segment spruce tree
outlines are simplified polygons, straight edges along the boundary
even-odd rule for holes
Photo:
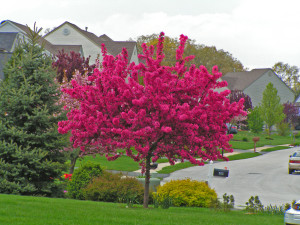
[[[20,43],[9,62],[6,65],[4,72],[5,78],[0,84],[0,193],[10,193],[26,195],[58,196],[61,192],[60,188],[56,181],[62,174],[62,169],[64,168],[65,158],[62,150],[65,144],[65,138],[57,132],[57,124],[64,116],[61,112],[61,106],[57,104],[59,96],[58,91],[58,87],[54,80],[56,73],[51,66],[51,58],[45,54],[44,49],[38,44],[41,30],[34,27],[28,34],[26,39]]]

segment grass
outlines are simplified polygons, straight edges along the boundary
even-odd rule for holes
[[[261,155],[260,153],[254,152],[256,153],[252,152],[244,152],[246,153],[242,153],[231,155],[228,157],[229,161],[239,160],[244,159],[255,157]]]
[[[176,171],[179,170],[195,166],[198,166],[193,164],[192,164],[189,162],[184,162],[182,163],[178,163],[172,166],[168,166],[164,167],[159,171],[157,171],[157,173],[166,174],[168,174]],[[244,152],[246,153],[241,153],[233,155],[231,155],[228,157],[229,161],[244,159],[255,157],[261,155],[260,153],[248,152]],[[224,160],[220,160],[218,161],[222,161]]]
[[[168,174],[176,171],[179,170],[195,166],[197,165],[192,164],[189,162],[184,162],[182,163],[178,163],[172,166],[172,165],[164,167],[159,171],[157,171],[157,173],[166,174]]]
[[[255,134],[248,131],[239,131],[238,133],[234,135],[233,139],[230,141],[230,145],[231,143],[233,149],[240,149],[245,150],[254,148],[253,137],[260,137],[260,140],[256,143],[256,147],[261,147],[267,145],[274,145],[291,144],[293,141],[291,137],[289,136],[280,136],[276,134],[272,134],[270,139],[272,140],[268,139],[268,135],[263,133],[259,134]],[[249,140],[248,142],[242,141],[243,137],[245,137]]]
[[[270,152],[274,151],[281,150],[289,148],[290,147],[284,146],[277,146],[275,147],[269,148],[261,150],[261,151],[266,152]]]
[[[85,162],[86,161],[92,161],[98,163],[103,167],[108,170],[126,171],[131,172],[140,169],[138,162],[136,162],[131,158],[127,156],[122,156],[117,159],[113,161],[108,161],[105,156],[96,155],[95,157],[91,156],[86,156],[82,159],[77,160],[76,165],[74,166],[78,167],[81,165],[80,164]]]
[[[216,225],[251,225],[255,224],[274,225],[283,224],[283,216],[279,215],[255,214],[247,214],[243,211],[237,211],[225,212],[202,208],[172,207],[168,209],[154,208],[145,209],[140,206],[136,206],[133,208],[126,208],[124,204],[73,200],[69,199],[59,199],[39,197],[30,197],[0,194],[1,205],[0,210],[0,224],[29,225],[48,225],[52,224],[63,225],[88,225],[92,224],[111,225],[131,225],[135,224],[142,225],[183,225],[187,224]]]

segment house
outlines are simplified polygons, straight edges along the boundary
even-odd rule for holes
[[[272,83],[277,90],[280,98],[282,103],[290,102],[294,102],[295,98],[295,94],[292,89],[283,82],[272,69],[267,68],[265,69],[254,69],[250,71],[240,72],[232,72],[225,74],[221,79],[227,81],[228,85],[228,89],[233,90],[241,90],[251,98],[252,103],[253,107],[258,106],[262,99],[264,91],[268,83]]]
[[[137,49],[136,42],[132,41],[114,41],[106,35],[102,35],[98,36],[93,33],[89,32],[87,26],[84,30],[73,24],[67,21],[62,24],[50,32],[45,35],[44,38],[51,43],[55,45],[71,45],[69,44],[81,45],[83,49],[83,56],[86,57],[91,56],[90,61],[93,64],[98,57],[101,63],[102,59],[101,50],[101,45],[105,44],[106,47],[109,55],[110,54],[115,56],[122,52],[122,48],[126,48],[128,52],[129,59],[129,63],[134,62],[138,65],[139,61],[137,55]]]
[[[14,50],[15,46],[18,41],[19,36],[18,33],[11,32],[8,32],[4,33],[0,33],[0,80],[4,79],[3,68],[5,64],[11,57]]]
[[[138,65],[139,61],[137,55],[137,49],[136,42],[132,41],[114,41],[105,34],[99,36],[99,37],[92,33],[81,29],[77,26],[68,22],[66,22],[39,39],[39,44],[44,47],[46,54],[54,56],[58,54],[62,50],[67,53],[73,51],[80,54],[85,57],[91,56],[90,61],[93,64],[98,57],[101,63],[102,60],[101,49],[102,42],[106,45],[108,53],[115,56],[119,54],[124,47],[128,50],[129,62],[134,62]],[[6,20],[0,23],[0,80],[3,79],[3,69],[4,65],[10,57],[15,47],[19,42],[21,40],[26,40],[26,36],[30,29],[26,26],[9,20]]]

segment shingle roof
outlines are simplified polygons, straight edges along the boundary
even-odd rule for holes
[[[121,42],[115,41],[113,42],[107,41],[101,43],[104,43],[107,49],[111,54],[115,56],[121,53],[122,49],[125,48],[127,49],[128,53],[129,60],[131,59],[133,52],[134,49],[136,45],[136,42],[132,42],[128,41],[123,42],[119,41]]]
[[[59,54],[59,51],[64,50],[65,53],[71,53],[69,52],[73,51],[77,53],[81,53],[82,46],[80,45],[53,45],[53,49],[54,48],[56,53],[55,54],[55,55]]]
[[[254,69],[250,71],[240,72],[230,72],[222,76],[222,81],[223,80],[227,81],[228,85],[228,88],[231,90],[240,90],[242,91],[249,86],[256,80],[268,71],[272,69],[267,68],[265,69]]]
[[[104,34],[100,36],[99,35],[99,39],[102,41],[114,41],[112,39],[105,34]]]
[[[14,42],[18,35],[18,33],[14,32],[6,32],[4,33],[0,33],[0,48],[2,51],[11,52],[12,50],[12,49]]]

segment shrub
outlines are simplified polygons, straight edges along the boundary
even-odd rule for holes
[[[72,198],[79,199],[84,199],[83,193],[82,189],[86,187],[92,180],[92,179],[101,175],[103,171],[102,170],[101,165],[90,161],[88,161],[79,168],[75,170],[71,180],[68,184],[68,196]]]
[[[229,211],[234,208],[234,196],[232,195],[228,196],[226,192],[223,196],[223,202],[222,202],[218,199],[212,201],[211,209],[212,208],[214,208],[216,210],[223,210],[225,212]]]
[[[248,138],[247,137],[243,137],[242,140],[244,142],[248,142]]]
[[[217,195],[215,191],[209,187],[206,183],[188,179],[183,180],[173,180],[163,185],[158,187],[157,191],[154,195],[154,201],[162,202],[166,199],[172,199],[172,205],[175,206],[206,207],[210,207],[213,201],[217,200]]]
[[[112,202],[119,202],[126,203],[130,205],[134,203],[142,203],[143,200],[144,188],[142,184],[138,182],[136,178],[128,177],[122,177],[122,174],[114,174],[104,171],[100,177],[94,178],[92,182],[83,189],[84,197],[87,200],[99,201]]]
[[[260,212],[262,212],[264,208],[264,207],[261,202],[258,196],[253,197],[252,195],[248,201],[247,203],[246,201],[246,210],[253,213]]]

